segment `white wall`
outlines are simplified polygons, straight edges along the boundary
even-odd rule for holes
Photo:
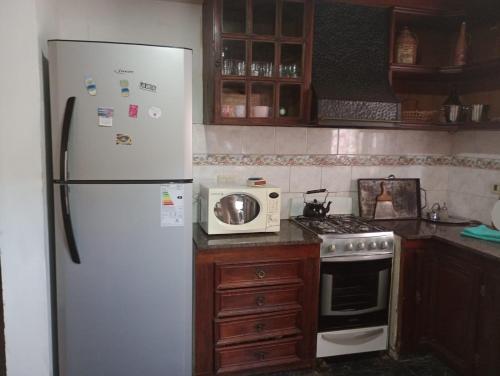
[[[75,39],[137,43],[167,45],[192,48],[193,52],[193,123],[202,123],[202,6],[198,4],[184,3],[169,1],[145,0],[56,0],[58,8],[58,30],[60,39]]]
[[[44,186],[44,159],[41,97],[40,54],[35,0],[17,0],[2,3],[2,10],[0,14],[0,44],[2,48],[0,67],[2,88],[0,102],[1,125],[0,130],[0,241],[4,302],[7,370],[9,376],[47,376],[51,374],[51,353],[47,264],[46,212]]]

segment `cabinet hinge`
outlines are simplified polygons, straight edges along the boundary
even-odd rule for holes
[[[422,299],[422,297],[420,291],[417,291],[416,294],[416,303],[419,304],[421,303]]]
[[[476,353],[474,356],[474,361],[476,365],[478,365],[480,361],[480,355]]]
[[[481,285],[480,290],[480,295],[483,297],[485,297],[486,293],[486,287],[483,283],[483,285]]]

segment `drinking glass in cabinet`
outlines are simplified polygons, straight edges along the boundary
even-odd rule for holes
[[[222,117],[235,118],[242,118],[246,117],[246,91],[244,82],[223,82],[222,88],[221,103],[221,113]]]
[[[254,34],[263,35],[275,35],[276,11],[276,0],[253,0],[252,3],[253,31]]]
[[[304,33],[304,4],[299,2],[284,1],[282,7],[282,22],[281,35],[289,37],[303,37]]]
[[[223,40],[222,57],[222,75],[227,75],[242,76],[246,75],[246,56],[245,41],[237,40]]]
[[[279,69],[280,77],[287,78],[297,78],[301,76],[302,72],[302,44],[281,44],[281,63]]]
[[[222,29],[223,33],[246,33],[246,0],[223,0],[222,11]]]
[[[301,93],[301,86],[296,84],[283,84],[280,86],[279,99],[279,113],[280,117],[300,117]]]
[[[274,69],[274,62],[275,48],[274,43],[266,42],[252,42],[252,63],[250,68],[250,72],[251,76],[258,77],[272,77]]]
[[[250,116],[254,118],[268,118],[273,116],[274,89],[274,85],[266,83],[253,83],[251,86],[250,109]]]

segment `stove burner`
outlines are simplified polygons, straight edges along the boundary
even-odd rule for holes
[[[295,221],[307,228],[319,234],[350,234],[367,233],[385,231],[383,228],[368,223],[361,219],[351,215],[332,215],[320,219],[301,216],[294,218]]]

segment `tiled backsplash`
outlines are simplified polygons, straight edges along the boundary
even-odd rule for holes
[[[261,176],[282,189],[282,218],[288,218],[290,198],[301,197],[303,192],[310,189],[326,188],[335,196],[351,196],[357,212],[357,179],[389,176],[420,178],[422,187],[428,190],[428,203],[447,201],[451,214],[466,216],[488,222],[491,208],[497,197],[488,192],[493,181],[500,183],[500,149],[496,152],[490,140],[484,141],[478,132],[470,132],[469,139],[475,141],[472,149],[460,132],[455,135],[443,132],[405,131],[383,131],[318,128],[281,128],[250,126],[214,126],[194,125],[193,137],[195,196],[198,191],[199,183],[203,181],[216,181],[218,177],[244,184],[248,176]],[[491,132],[490,138],[498,137],[500,133]],[[483,141],[488,147],[482,148]],[[480,154],[475,150],[486,151]]]

